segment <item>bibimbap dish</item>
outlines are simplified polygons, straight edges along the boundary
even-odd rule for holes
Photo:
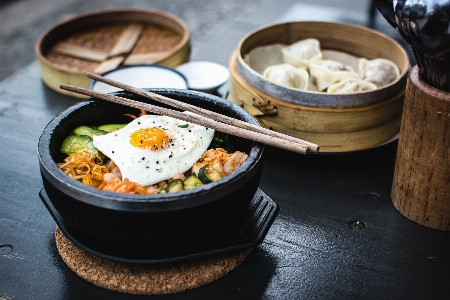
[[[63,142],[60,151],[68,155],[58,166],[67,175],[84,183],[102,190],[122,193],[139,194],[152,194],[172,192],[195,188],[218,180],[236,170],[249,157],[246,153],[234,149],[233,145],[228,143],[229,136],[206,127],[178,120],[170,117],[157,115],[148,115],[143,110],[139,117],[129,114],[125,114],[135,120],[127,124],[106,124],[98,126],[78,126],[73,131]]]
[[[249,206],[257,192],[262,170],[263,145],[201,126],[170,118],[140,111],[134,108],[95,99],[91,99],[74,105],[55,117],[45,128],[39,141],[39,162],[44,185],[41,197],[60,228],[75,244],[92,253],[108,258],[123,258],[127,261],[165,261],[172,258],[189,257],[198,253],[211,253],[224,246],[231,248],[251,215]],[[252,123],[257,124],[254,118],[238,106],[226,100],[207,94],[186,90],[152,89],[153,92]],[[113,94],[144,102],[152,101],[133,94],[118,92]]]

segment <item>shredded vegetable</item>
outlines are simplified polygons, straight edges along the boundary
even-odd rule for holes
[[[98,187],[103,179],[103,175],[109,172],[108,168],[102,165],[102,160],[98,154],[99,153],[90,153],[86,151],[82,151],[66,158],[65,157],[64,163],[58,163],[58,167],[66,174],[71,177],[91,186]]]
[[[126,177],[123,181],[118,181],[120,182],[112,181],[103,181],[98,187],[99,189],[114,192],[120,193],[137,194],[149,194],[149,190],[148,192],[147,189],[140,185],[134,182],[129,181]]]

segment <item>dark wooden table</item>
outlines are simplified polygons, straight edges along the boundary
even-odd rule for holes
[[[179,294],[153,297],[165,299],[307,299],[448,299],[450,295],[450,233],[425,228],[408,220],[396,211],[391,202],[390,195],[397,144],[393,143],[363,152],[338,155],[300,155],[269,147],[265,151],[263,176],[260,186],[280,207],[280,212],[264,241],[239,267],[224,277],[208,285]],[[56,250],[54,237],[55,223],[38,196],[42,183],[39,171],[37,151],[38,138],[46,124],[61,111],[78,101],[50,90],[41,83],[39,65],[33,63],[0,84],[0,299],[133,299],[141,297],[112,292],[95,286],[81,279],[66,266]]]

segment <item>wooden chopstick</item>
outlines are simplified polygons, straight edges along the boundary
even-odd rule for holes
[[[189,111],[193,113],[201,115],[205,117],[213,119],[223,123],[252,131],[286,140],[296,143],[306,145],[311,152],[319,152],[319,145],[306,141],[284,134],[258,126],[236,119],[211,111],[186,103],[167,97],[141,89],[119,82],[104,77],[93,73],[87,73],[88,77],[94,80],[108,84],[122,89],[139,95],[182,110]]]
[[[303,154],[307,154],[309,150],[308,146],[304,144],[295,143],[291,141],[284,140],[277,137],[267,135],[223,123],[217,121],[200,115],[184,112],[177,111],[125,98],[78,87],[61,83],[60,88],[69,91],[124,105],[171,117],[184,121],[193,123],[210,128],[239,137],[273,146],[279,148]]]

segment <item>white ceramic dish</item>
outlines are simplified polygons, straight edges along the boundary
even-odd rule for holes
[[[220,64],[212,62],[204,61],[191,61],[176,67],[177,72],[178,71],[186,77],[188,83],[189,89],[210,93],[215,93],[219,87],[223,85],[229,78],[230,74],[228,68]]]
[[[102,76],[107,78],[133,86],[139,88],[165,88],[184,89],[188,89],[188,84],[186,78],[179,72],[173,69],[167,67],[156,65],[138,65],[136,66],[131,66],[121,67],[102,74]],[[93,80],[90,85],[90,89],[100,92],[107,93],[115,92],[121,89]]]

